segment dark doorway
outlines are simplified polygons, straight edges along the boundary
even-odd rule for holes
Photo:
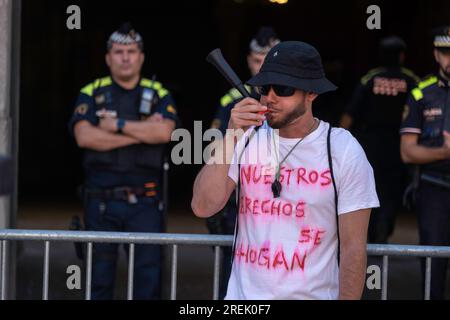
[[[385,35],[398,34],[406,40],[409,50],[407,65],[422,76],[434,70],[429,32],[431,28],[448,22],[449,1],[352,1],[340,2],[318,1],[290,1],[284,5],[273,4],[267,0],[167,1],[41,1],[23,0],[21,76],[19,194],[21,199],[37,198],[41,200],[75,199],[76,186],[82,182],[80,154],[68,132],[67,125],[78,92],[82,86],[96,78],[108,74],[104,61],[105,43],[109,35],[122,21],[131,21],[144,38],[147,59],[143,74],[150,78],[154,74],[174,95],[184,127],[192,130],[194,120],[202,120],[204,129],[208,127],[219,99],[229,87],[217,72],[205,62],[206,53],[217,47],[221,47],[225,56],[243,79],[249,78],[245,58],[249,41],[260,25],[273,25],[283,40],[303,40],[316,46],[321,53],[329,76],[341,88],[337,92],[320,98],[315,111],[323,118],[335,123],[356,81],[370,68],[376,66],[376,48],[378,40]],[[188,206],[193,179],[200,165],[171,166],[170,202]],[[366,28],[367,8],[371,4],[378,4],[382,11],[382,29],[373,31]],[[82,30],[68,30],[66,26],[67,7],[75,3],[81,8]]]

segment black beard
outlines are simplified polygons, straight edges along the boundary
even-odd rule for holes
[[[449,67],[447,68],[446,69],[445,71],[442,67],[441,69],[441,72],[448,81],[450,81],[450,67]],[[448,73],[446,70],[449,70]]]
[[[271,120],[270,117],[267,120],[270,127],[274,129],[280,129],[286,126],[292,122],[296,119],[302,116],[306,113],[305,101],[303,100],[296,108],[285,116],[281,120],[275,121]]]

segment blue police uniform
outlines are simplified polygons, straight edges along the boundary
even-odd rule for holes
[[[223,210],[219,213],[207,219],[207,225],[211,234],[234,234],[236,217],[237,215],[237,208],[235,196],[235,193],[233,192]],[[243,98],[239,91],[233,88],[226,93],[220,100],[220,105],[217,107],[215,115],[212,122],[211,127],[220,130],[223,136],[225,134],[230,118],[232,108]],[[227,289],[228,281],[231,271],[231,259],[232,251],[230,247],[223,248],[222,270],[219,292],[219,298],[222,299],[225,297]],[[249,93],[259,101],[259,98],[253,88],[247,85],[244,85]]]
[[[398,66],[382,67],[370,70],[361,80],[355,90],[351,100],[347,106],[346,111],[354,120],[354,133],[365,150],[367,157],[373,168],[377,186],[377,193],[380,198],[380,208],[373,210],[369,227],[369,242],[378,243],[386,243],[394,228],[395,222],[395,216],[401,204],[402,194],[406,178],[406,171],[399,154],[400,143],[398,137],[398,133],[401,123],[403,107],[407,98],[407,94],[416,86],[419,79],[411,70]]]
[[[162,212],[158,209],[160,180],[165,144],[153,145],[142,143],[102,152],[88,149],[84,149],[83,165],[85,173],[85,220],[86,230],[137,232],[163,232],[163,221]],[[103,109],[116,113],[118,118],[126,120],[140,120],[144,117],[140,111],[143,105],[149,107],[148,97],[153,95],[157,99],[152,107],[151,113],[159,112],[165,118],[174,120],[178,124],[178,118],[174,102],[169,92],[158,82],[143,78],[134,89],[128,90],[121,87],[110,76],[96,80],[81,89],[74,113],[69,123],[69,128],[72,134],[74,125],[83,119],[95,126],[100,122],[96,112]],[[159,299],[161,295],[161,248],[155,245],[135,245],[134,299]],[[95,244],[93,254],[92,299],[112,299],[113,295],[118,249],[117,244]],[[125,246],[127,253],[129,246]]]
[[[418,144],[429,147],[442,147],[444,142],[443,130],[450,131],[450,82],[438,74],[425,77],[411,93],[404,109],[404,118],[400,133],[419,134]],[[450,246],[450,160],[442,160],[420,166],[419,185],[417,196],[418,217],[420,240],[420,245]],[[445,299],[445,283],[448,259],[433,259],[431,267],[431,299]],[[424,262],[421,267],[424,268]]]

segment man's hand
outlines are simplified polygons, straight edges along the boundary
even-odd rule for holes
[[[106,116],[108,117],[104,117],[100,118],[99,127],[101,129],[107,132],[114,133],[116,133],[118,129],[117,127],[117,123],[118,119],[114,117],[112,117]]]
[[[449,156],[450,154],[450,134],[449,132],[444,130],[443,134],[444,138],[444,146],[449,152]]]
[[[117,122],[118,118],[110,116],[105,114],[104,116],[100,118],[99,128],[103,130],[112,133],[116,133],[118,128],[117,127]],[[162,123],[164,119],[164,117],[159,113],[155,113],[142,121],[144,121],[152,123]]]
[[[157,112],[148,117],[145,121],[152,122],[161,122],[165,119],[164,118],[160,113]]]
[[[419,134],[407,133],[402,134],[401,139],[401,155],[403,162],[407,163],[416,164],[426,164],[438,161],[446,160],[450,159],[450,134],[447,130],[443,132],[444,142],[441,147],[431,147],[419,145]]]
[[[74,132],[75,138],[77,143],[80,148],[89,149],[99,151],[108,151],[119,148],[139,143],[140,142],[136,139],[123,135],[108,132],[99,128],[99,127],[93,125],[86,120],[82,120],[74,125]]]
[[[233,130],[242,129],[245,131],[251,126],[260,126],[266,118],[264,115],[258,113],[267,111],[267,107],[262,105],[256,100],[252,98],[246,98],[241,101],[235,105],[235,107],[231,110],[231,114],[230,119],[228,125],[228,129],[235,129]]]

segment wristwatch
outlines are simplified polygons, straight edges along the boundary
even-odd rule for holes
[[[117,133],[121,134],[123,133],[123,129],[125,125],[126,121],[124,119],[120,118],[117,121]]]

